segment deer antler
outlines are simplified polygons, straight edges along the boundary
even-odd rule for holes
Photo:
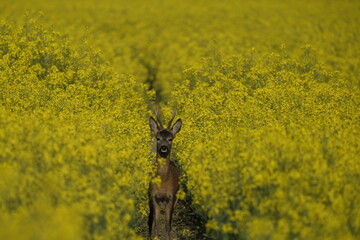
[[[175,109],[172,114],[172,118],[170,120],[168,124],[168,129],[170,129],[172,124],[173,119],[174,120],[176,113]]]
[[[161,129],[163,129],[164,128],[161,120],[160,117],[159,109],[156,109],[155,111],[156,119],[159,124]]]

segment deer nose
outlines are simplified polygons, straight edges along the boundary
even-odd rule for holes
[[[166,152],[168,151],[168,147],[166,146],[161,146],[160,149],[160,151],[165,153]]]

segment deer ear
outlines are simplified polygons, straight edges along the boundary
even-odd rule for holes
[[[171,132],[174,134],[172,135],[176,135],[181,129],[182,125],[182,120],[180,119],[178,119],[174,124],[171,129]]]
[[[153,132],[156,133],[159,131],[159,127],[156,121],[153,117],[150,117],[149,122],[150,127]]]

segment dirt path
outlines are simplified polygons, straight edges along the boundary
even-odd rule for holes
[[[205,223],[200,218],[200,217],[193,213],[193,211],[187,205],[185,201],[178,201],[177,205],[176,205],[173,218],[172,231],[172,239],[183,240],[211,240],[204,236],[205,232]],[[160,240],[166,239],[165,234],[165,221],[164,212],[162,209],[161,215],[160,230],[159,228],[160,234]],[[142,219],[141,224],[141,230],[140,235],[146,240],[148,236],[148,230],[147,219]]]

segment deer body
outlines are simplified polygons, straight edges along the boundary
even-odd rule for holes
[[[177,191],[179,187],[179,182],[180,172],[178,168],[169,160],[167,160],[168,162],[164,165],[159,167],[157,171],[156,176],[157,177],[159,176],[161,181],[159,184],[153,183],[150,186],[150,192],[152,193],[152,197],[156,197],[154,198],[157,199],[168,201],[172,196],[176,195]]]
[[[160,217],[160,208],[161,204],[165,204],[165,211],[166,223],[165,227],[167,234],[167,239],[170,239],[171,226],[173,213],[176,201],[176,194],[179,188],[180,176],[180,171],[170,159],[170,154],[172,142],[176,134],[180,131],[182,124],[181,119],[178,119],[174,125],[170,128],[174,115],[172,119],[169,123],[169,127],[167,129],[163,128],[162,124],[158,119],[159,125],[151,116],[150,121],[150,127],[154,134],[156,139],[156,160],[157,170],[155,176],[160,178],[160,183],[155,183],[151,182],[149,186],[149,202],[150,212],[148,221],[149,231],[149,238],[151,239],[153,225],[154,225],[156,237],[158,236],[158,232]]]

